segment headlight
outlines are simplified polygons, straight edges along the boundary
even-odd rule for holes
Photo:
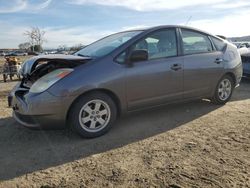
[[[46,90],[61,79],[63,78],[73,71],[73,69],[65,68],[61,69],[58,69],[51,72],[45,75],[39,79],[34,83],[30,89],[30,92],[35,93],[40,93]]]

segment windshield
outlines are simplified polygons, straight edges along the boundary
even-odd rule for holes
[[[127,31],[129,32],[124,32],[111,35],[93,43],[87,46],[81,50],[75,53],[75,55],[84,56],[96,57],[100,57],[104,56],[108,54],[126,42],[135,36],[142,32],[143,31]]]

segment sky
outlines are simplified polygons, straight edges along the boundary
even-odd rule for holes
[[[168,24],[187,25],[193,27],[215,34],[219,34],[229,37],[233,37],[250,35],[250,28],[249,24],[250,16],[250,0],[155,0],[10,0],[0,0],[0,48],[17,48],[19,44],[28,40],[23,33],[33,27],[38,27],[46,32],[45,37],[47,41],[43,44],[44,48],[56,48],[61,45],[65,45],[69,47],[80,43],[86,45],[109,34],[125,30],[150,27],[160,25],[170,25]]]

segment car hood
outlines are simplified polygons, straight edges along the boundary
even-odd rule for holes
[[[52,55],[45,55],[35,56],[29,59],[23,63],[20,72],[20,74],[25,77],[25,76],[30,75],[34,70],[36,66],[39,62],[46,61],[56,60],[63,61],[70,63],[71,62],[76,62],[83,63],[87,61],[87,60],[91,60],[91,57],[84,57],[72,55],[58,55],[54,54]]]

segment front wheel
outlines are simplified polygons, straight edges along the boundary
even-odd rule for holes
[[[216,104],[226,104],[231,98],[234,88],[234,83],[232,77],[228,75],[225,75],[219,82],[217,85],[214,95],[212,98],[212,102]]]
[[[108,132],[114,123],[116,119],[117,114],[117,110],[116,105],[110,96],[109,96],[104,93],[98,92],[93,92],[95,93],[90,93],[79,98],[74,104],[71,109],[69,116],[69,122],[74,130],[81,136],[85,138],[91,138],[98,137]]]

